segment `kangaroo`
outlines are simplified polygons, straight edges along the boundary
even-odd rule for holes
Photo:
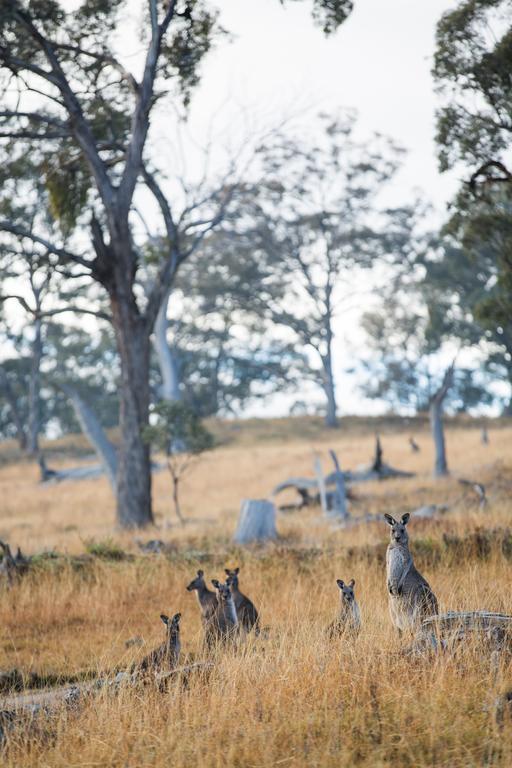
[[[174,669],[177,665],[179,658],[181,646],[180,641],[180,627],[179,625],[181,614],[177,612],[172,619],[163,614],[159,615],[166,628],[166,638],[164,642],[145,657],[135,666],[134,671],[139,671],[146,672],[150,670]]]
[[[204,572],[201,570],[197,570],[197,575],[189,584],[186,589],[189,591],[196,591],[198,601],[202,615],[203,624],[205,624],[211,619],[217,608],[218,602],[216,594],[207,588],[204,578]]]
[[[340,608],[338,616],[328,627],[328,633],[331,638],[337,637],[347,631],[357,635],[361,626],[360,610],[355,598],[354,588],[356,580],[352,579],[347,585],[342,579],[337,579],[337,584],[340,590]]]
[[[226,640],[233,637],[239,626],[236,608],[229,586],[215,579],[211,581],[217,591],[217,598],[218,602],[216,610],[211,619],[208,625],[208,632],[207,636],[209,641],[213,640]]]
[[[248,634],[254,626],[256,636],[260,634],[259,615],[252,601],[239,590],[238,573],[239,575],[239,566],[233,570],[225,569],[227,577],[226,583],[230,588],[234,601],[237,614],[241,626]]]
[[[390,514],[384,514],[385,519],[391,527],[390,538],[386,556],[387,574],[387,584],[389,595],[389,605],[391,618],[393,623],[400,633],[404,630],[408,629],[414,632],[422,620],[428,616],[438,614],[438,602],[429,584],[417,570],[414,565],[412,556],[409,550],[408,537],[406,526],[410,518],[410,513],[405,513],[399,523]]]

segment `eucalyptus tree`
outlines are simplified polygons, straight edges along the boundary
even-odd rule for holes
[[[438,24],[433,74],[440,93],[441,104],[437,116],[437,138],[441,171],[461,166],[467,167],[470,183],[473,188],[490,183],[510,183],[512,176],[509,166],[512,143],[512,29],[509,0],[459,0],[456,7],[443,15]]]
[[[0,115],[3,158],[28,155],[38,166],[50,192],[54,209],[62,225],[61,237],[50,239],[28,230],[24,221],[15,216],[2,218],[0,230],[39,244],[51,257],[68,266],[70,274],[88,275],[107,292],[121,365],[120,406],[121,447],[117,475],[117,519],[123,527],[141,526],[152,522],[149,448],[141,436],[148,421],[150,338],[162,301],[180,266],[224,215],[233,186],[225,181],[203,207],[179,218],[187,231],[177,228],[176,200],[171,201],[151,156],[150,118],[166,96],[172,103],[188,102],[199,79],[200,63],[222,33],[216,9],[204,0],[140,2],[140,16],[130,29],[123,0],[84,0],[72,9],[54,0],[5,0],[0,7],[0,80],[3,107]],[[151,195],[160,214],[167,251],[150,276],[140,280],[141,261],[133,213],[141,185]],[[335,30],[352,9],[349,0],[313,0],[314,14],[327,33]],[[138,32],[144,47],[141,73],[135,73],[126,67],[115,43],[118,30],[124,37]]]
[[[335,336],[334,319],[358,300],[358,295],[368,288],[367,270],[407,250],[409,245],[404,233],[405,210],[388,210],[379,201],[379,196],[398,168],[402,150],[384,137],[375,136],[369,141],[358,140],[354,117],[350,115],[335,116],[321,115],[315,138],[280,136],[262,149],[261,155],[267,181],[261,192],[261,234],[259,248],[273,267],[273,281],[280,289],[269,297],[267,313],[274,323],[290,331],[299,350],[310,355],[310,363],[304,374],[322,387],[326,401],[326,423],[330,428],[337,425],[337,402],[334,377]]]

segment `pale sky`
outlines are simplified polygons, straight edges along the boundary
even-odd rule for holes
[[[435,26],[442,13],[456,6],[455,0],[356,0],[353,14],[334,36],[327,38],[311,21],[312,0],[286,1],[284,6],[277,0],[212,0],[221,12],[220,22],[232,35],[231,42],[223,39],[203,64],[201,84],[194,94],[188,123],[192,134],[201,145],[213,134],[216,146],[239,142],[254,129],[269,128],[291,116],[296,125],[308,125],[319,111],[334,112],[342,107],[357,110],[362,133],[380,132],[389,136],[408,149],[408,155],[393,187],[394,203],[409,203],[418,193],[434,206],[436,221],[443,219],[446,204],[458,185],[455,177],[443,177],[438,173],[434,139],[437,100],[430,72],[433,58]],[[354,350],[356,316],[340,318],[336,325],[335,356],[335,374],[341,412],[374,412],[380,405],[363,401],[343,371],[358,362]],[[135,37],[126,37],[127,27],[137,28],[142,6],[140,0],[129,0],[126,27],[118,31],[117,44],[127,65],[136,71],[141,62],[141,46]],[[176,115],[164,110],[153,117],[153,125],[159,158],[172,175],[171,158]],[[304,396],[301,392],[288,397],[275,397],[271,403],[251,409],[251,414],[285,414],[291,402]],[[322,394],[317,390],[314,400],[323,402]]]
[[[311,2],[287,2],[284,8],[277,0],[217,0],[222,23],[235,37],[230,44],[222,43],[204,64],[202,84],[193,98],[190,120],[192,130],[199,140],[206,135],[213,118],[218,136],[245,130],[240,125],[241,110],[255,123],[270,124],[289,114],[297,114],[297,121],[309,121],[319,110],[327,112],[346,107],[357,110],[362,131],[369,133],[376,131],[388,135],[408,149],[408,156],[394,186],[396,203],[408,202],[417,191],[436,207],[438,221],[444,216],[445,206],[457,186],[457,178],[439,175],[435,150],[435,112],[438,102],[430,72],[433,58],[436,23],[442,14],[458,4],[452,0],[356,0],[354,13],[333,37],[327,38],[311,21]],[[347,335],[353,341],[356,316],[339,319],[336,327],[335,370],[340,412],[365,412],[381,410],[380,404],[364,402],[343,371],[355,362],[353,345],[346,344]],[[289,397],[275,397],[270,404],[270,412],[283,413],[300,394]],[[251,409],[254,414],[269,414],[269,404]]]

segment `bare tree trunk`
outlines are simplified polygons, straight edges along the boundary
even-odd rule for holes
[[[42,331],[42,320],[37,316],[34,322],[34,339],[32,345],[32,355],[30,373],[28,401],[29,405],[27,439],[27,453],[32,456],[38,454],[41,417],[40,411],[41,363],[43,354]]]
[[[327,402],[325,421],[326,426],[330,428],[335,428],[338,426],[337,409],[334,380],[333,375],[331,353],[329,349],[328,355],[323,360],[323,386]]]
[[[437,477],[448,475],[448,466],[447,462],[443,422],[443,404],[446,396],[453,382],[454,363],[447,370],[440,388],[433,395],[430,402],[430,419],[431,427],[435,448],[435,458],[434,475]]]
[[[162,385],[160,395],[163,400],[170,401],[177,401],[181,400],[178,362],[174,353],[168,342],[167,333],[169,325],[167,315],[168,306],[171,290],[169,289],[165,296],[157,316],[154,327],[153,338],[154,347],[157,355],[160,370],[162,377]]]
[[[331,511],[331,517],[339,517],[345,520],[350,517],[347,506],[345,481],[343,473],[340,468],[336,454],[334,450],[330,448],[329,452],[335,467],[336,502]]]
[[[73,407],[76,417],[79,422],[83,432],[93,446],[103,465],[113,490],[116,494],[117,480],[117,454],[115,448],[108,438],[95,413],[79,395],[77,391],[71,386],[64,384],[60,387],[67,395]]]
[[[149,334],[146,321],[141,316],[132,293],[128,290],[122,295],[118,293],[111,296],[112,317],[121,364],[120,419],[121,443],[118,459],[117,484],[117,519],[122,528],[142,527],[153,523],[151,504],[151,484],[150,451],[149,446],[143,438],[143,431],[148,423],[149,409],[149,365],[150,349]]]
[[[173,501],[176,515],[183,526],[185,522],[181,512],[181,509],[179,501],[179,482],[180,478],[171,471],[172,480],[173,484]]]

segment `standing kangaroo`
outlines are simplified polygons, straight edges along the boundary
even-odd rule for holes
[[[224,640],[232,638],[238,630],[238,619],[235,604],[229,586],[215,579],[211,583],[216,587],[218,604],[209,624],[207,637],[208,641],[215,640]]]
[[[355,584],[354,578],[347,584],[340,579],[337,579],[337,584],[340,590],[340,607],[338,617],[328,626],[328,633],[331,638],[335,638],[347,631],[354,634],[359,632],[361,625],[360,610],[355,598],[354,588]]]
[[[204,572],[201,570],[197,570],[197,575],[189,584],[186,589],[189,591],[196,591],[198,601],[202,615],[203,624],[206,624],[211,618],[215,612],[218,604],[217,595],[207,588],[204,578]]]
[[[254,626],[256,636],[260,634],[259,615],[252,601],[239,590],[238,574],[240,569],[238,567],[232,570],[224,569],[227,576],[226,584],[230,587],[239,621],[241,626],[246,632],[250,632]]]
[[[410,513],[405,513],[399,523],[390,514],[384,514],[385,519],[391,527],[390,540],[386,554],[387,576],[387,584],[389,595],[389,605],[391,618],[393,623],[400,633],[407,629],[415,631],[422,619],[438,613],[438,602],[429,584],[414,566],[413,559],[409,549],[408,536],[406,526],[410,518]]]
[[[176,667],[179,659],[181,645],[180,642],[180,627],[179,625],[181,614],[177,612],[172,619],[163,614],[159,616],[166,627],[166,638],[164,642],[142,659],[140,663],[136,665],[135,669],[139,671],[160,670],[164,669],[171,670]]]

